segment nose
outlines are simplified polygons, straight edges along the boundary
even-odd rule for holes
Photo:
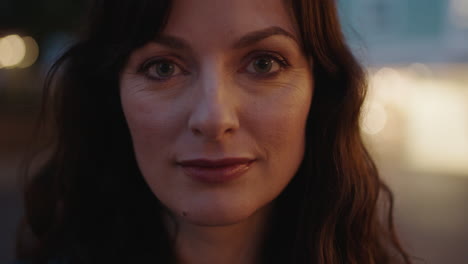
[[[205,140],[218,141],[234,133],[239,127],[239,122],[236,110],[235,96],[232,89],[228,89],[225,82],[221,80],[220,75],[212,74],[202,78],[196,92],[197,96],[194,97],[192,101],[193,107],[192,106],[188,124],[189,128],[193,135],[204,138]]]

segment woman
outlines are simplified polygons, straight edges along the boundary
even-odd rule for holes
[[[65,263],[405,263],[410,263],[409,257],[399,245],[393,229],[391,193],[378,177],[377,171],[360,138],[358,121],[365,90],[364,73],[345,44],[338,22],[334,2],[321,0],[285,1],[242,0],[108,1],[95,1],[87,33],[54,66],[47,87],[56,79],[58,88],[53,92],[56,135],[51,156],[43,168],[28,184],[25,193],[26,211],[18,242],[17,258],[42,263],[53,260]],[[391,203],[388,209],[378,202],[379,193]],[[387,218],[380,219],[382,208]]]

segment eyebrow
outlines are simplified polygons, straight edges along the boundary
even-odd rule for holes
[[[277,35],[285,36],[293,40],[297,43],[298,42],[294,36],[294,35],[285,30],[280,27],[276,26],[275,26],[264,29],[252,32],[249,33],[240,38],[239,40],[235,42],[232,48],[237,49],[241,49],[245,47],[249,46],[255,43],[272,36]]]
[[[232,46],[233,49],[241,49],[247,47],[256,43],[264,39],[277,35],[285,36],[291,39],[297,43],[298,42],[294,35],[278,26],[273,26],[261,30],[255,31],[248,33],[235,42]],[[169,35],[159,34],[153,41],[153,42],[175,49],[181,50],[185,50],[189,51],[191,48],[187,41],[181,38]]]

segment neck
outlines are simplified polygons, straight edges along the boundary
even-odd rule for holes
[[[260,210],[247,219],[233,224],[221,226],[202,226],[179,220],[177,222],[177,233],[173,233],[176,243],[176,253],[179,264],[200,264],[217,263],[230,264],[232,263],[255,264],[259,263],[260,257],[260,251],[265,234],[271,209],[268,207]]]

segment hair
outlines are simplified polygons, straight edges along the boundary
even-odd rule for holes
[[[91,9],[89,24],[79,40],[53,65],[45,82],[45,104],[50,108],[42,114],[44,123],[49,118],[54,131],[47,161],[25,181],[24,198],[25,212],[19,229],[16,254],[18,259],[30,260],[34,263],[45,263],[51,259],[64,258],[71,263],[174,263],[175,259],[172,241],[163,226],[161,215],[164,208],[145,183],[136,162],[129,132],[120,103],[119,90],[119,74],[131,51],[153,39],[166,25],[171,8],[171,1],[139,0],[96,0]],[[262,248],[263,263],[293,263],[362,264],[411,263],[410,258],[398,242],[393,223],[393,194],[380,178],[375,165],[365,147],[360,134],[359,121],[360,112],[366,92],[366,81],[364,71],[347,47],[340,26],[334,0],[295,0],[286,2],[299,31],[304,54],[313,64],[312,69],[315,85],[314,97],[307,120],[306,142],[304,159],[296,175],[276,200],[269,231]]]

